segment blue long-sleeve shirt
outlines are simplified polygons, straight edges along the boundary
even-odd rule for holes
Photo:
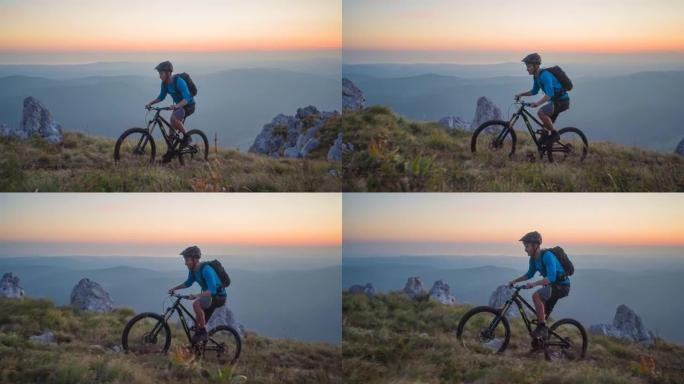
[[[548,278],[551,283],[555,283],[559,272],[565,275],[565,271],[562,265],[554,254],[550,251],[546,251],[539,257],[537,259],[529,258],[529,267],[526,276],[529,279],[533,277],[538,270],[542,276]],[[565,285],[570,285],[570,281],[568,277],[557,283]],[[542,257],[544,261],[545,270],[542,265]]]
[[[214,269],[209,265],[203,265],[199,271],[189,270],[188,277],[184,284],[186,287],[190,287],[196,281],[201,287],[203,291],[210,291],[212,295],[226,296],[225,288],[222,287],[220,279]]]
[[[535,76],[533,82],[533,87],[530,91],[532,95],[538,94],[540,89],[553,100],[563,100],[569,98],[567,91],[563,91],[558,97],[555,97],[557,92],[559,92],[563,87],[559,80],[548,70],[543,70],[539,76]]]
[[[194,103],[194,99],[190,92],[186,81],[182,77],[178,76],[174,76],[169,84],[165,84],[164,82],[161,82],[161,88],[159,96],[156,98],[162,101],[166,98],[167,94],[170,94],[173,100],[176,104],[183,100],[186,100],[188,105]],[[174,78],[176,83],[174,85]]]

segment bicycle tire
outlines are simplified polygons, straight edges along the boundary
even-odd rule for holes
[[[187,132],[186,134],[190,136],[193,140],[193,145],[197,147],[199,151],[200,160],[208,160],[209,147],[208,140],[205,133],[198,129],[194,129]],[[178,151],[178,158],[180,163],[185,164],[184,157],[188,157],[192,160],[194,160],[194,154],[183,153],[184,148]],[[200,140],[198,144],[198,136]]]
[[[124,142],[129,136],[137,134],[141,135],[139,139],[134,139],[133,142],[138,141],[137,147],[142,143],[142,148],[135,148],[131,155],[135,155],[143,157],[147,143],[150,145],[150,158],[149,163],[153,164],[156,153],[156,145],[153,138],[150,134],[148,130],[141,128],[130,128],[122,133],[117,140],[114,150],[114,158],[115,162],[121,161],[122,150],[122,146]]]
[[[582,146],[579,151],[579,162],[583,162],[588,153],[589,147],[587,139],[583,132],[579,129],[574,127],[565,127],[558,131],[560,137],[557,142],[553,143],[551,151],[547,151],[549,162],[554,162],[554,152],[566,151],[564,156],[561,161],[567,161],[569,152],[575,150],[571,142],[578,140],[574,136],[578,136]]]
[[[516,149],[517,137],[514,129],[509,129],[508,128],[508,122],[500,120],[491,120],[480,125],[473,133],[471,140],[471,153],[478,153],[478,137],[481,150],[486,148],[492,151],[497,151],[503,148],[505,153],[506,151],[507,143],[505,138],[510,137],[510,151],[507,156],[512,157],[514,154]],[[508,131],[501,145],[493,145],[493,138],[497,138],[502,129],[508,129]],[[484,136],[486,134],[491,137],[487,140]]]
[[[554,351],[552,350],[551,346],[556,344],[551,344],[554,340],[554,338],[561,342],[561,336],[554,332],[563,325],[571,325],[577,329],[582,341],[582,344],[579,350],[580,353],[578,357],[569,359],[570,361],[580,360],[585,357],[588,344],[588,340],[586,331],[582,324],[573,319],[562,319],[555,322],[549,329],[549,337],[545,343],[544,352],[546,360],[551,361],[558,360],[555,355]]]
[[[242,340],[238,332],[232,327],[224,325],[221,325],[214,328],[209,332],[208,336],[209,340],[204,346],[203,357],[207,359],[207,348],[210,344],[213,336],[217,334],[222,331],[227,331],[231,338],[230,342],[234,343],[234,352],[227,352],[230,354],[226,356],[229,360],[228,364],[232,365],[236,362],[240,355],[241,351],[242,344]],[[219,357],[220,360],[220,354]]]
[[[505,351],[509,343],[511,334],[510,327],[507,317],[501,315],[499,310],[488,306],[480,306],[472,309],[463,316],[459,322],[457,330],[457,337],[465,349],[470,349],[465,345],[464,336],[464,330],[468,321],[478,314],[485,313],[489,313],[493,315],[492,320],[493,320],[499,317],[500,324],[503,324],[504,330],[504,338],[501,344],[494,353],[501,353]],[[497,323],[497,328],[500,326]],[[489,346],[487,348],[491,349]]]
[[[168,324],[161,315],[154,313],[148,312],[144,312],[146,313],[141,313],[132,318],[126,325],[123,332],[122,337],[122,345],[123,349],[127,354],[130,350],[129,339],[129,335],[131,330],[136,323],[146,318],[151,318],[157,320],[157,322],[153,328],[160,323],[162,323],[165,340],[161,351],[154,353],[166,353],[170,347],[171,341],[171,332],[170,328]]]

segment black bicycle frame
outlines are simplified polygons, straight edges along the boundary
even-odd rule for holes
[[[508,129],[513,129],[513,127],[518,118],[522,116],[526,126],[536,146],[538,147],[541,145],[537,139],[535,132],[532,127],[529,120],[530,119],[543,129],[543,124],[533,116],[530,112],[525,109],[525,105],[521,105],[520,109],[514,114],[509,122],[509,126]],[[502,133],[506,133],[501,137],[501,141],[509,131],[503,130],[502,129]],[[499,138],[496,139],[499,140]]]
[[[169,130],[169,132],[173,132],[173,129],[168,121],[165,120],[160,114],[161,110],[157,110],[155,115],[153,119],[148,122],[148,130],[151,136],[153,132],[155,125],[154,123],[159,126],[163,137],[169,147],[175,150],[175,147],[178,143],[178,141],[172,144],[170,140],[170,136],[164,128],[164,124]]]
[[[178,313],[183,329],[185,332],[189,342],[192,344],[192,339],[190,334],[190,330],[185,319],[183,312],[191,319],[194,324],[196,324],[196,319],[192,315],[180,302],[182,298],[177,298],[177,299],[173,306],[169,307],[166,311],[163,317],[165,323],[159,322],[153,329],[151,333],[155,338],[160,331],[162,330],[163,324],[168,322],[174,311]]]

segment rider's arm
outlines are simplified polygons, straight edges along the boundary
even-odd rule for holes
[[[542,255],[546,269],[546,276],[547,284],[556,282],[557,274],[556,262],[555,257],[551,252],[547,251]]]
[[[550,97],[548,95],[544,95],[540,100],[536,102],[531,104],[532,107],[537,107],[543,104],[549,100],[550,100]]]
[[[220,285],[220,281],[216,273],[213,268],[205,267],[201,272],[205,281],[207,285],[207,291],[202,293],[209,292],[208,296],[216,295],[217,291],[217,287]]]
[[[192,97],[186,81],[181,77],[179,76],[176,83],[178,91],[179,91],[183,99],[182,101],[178,103],[179,106],[183,106],[189,103]]]

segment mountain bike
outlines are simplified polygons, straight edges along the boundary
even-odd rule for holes
[[[457,330],[457,336],[464,347],[468,350],[485,354],[503,353],[509,344],[511,332],[509,322],[505,315],[512,305],[516,303],[522,319],[532,340],[533,350],[544,350],[545,358],[550,361],[559,360],[575,361],[585,357],[588,342],[585,328],[577,321],[573,319],[562,319],[555,322],[549,328],[549,335],[547,339],[535,338],[532,334],[532,325],[537,323],[537,319],[529,320],[526,314],[525,307],[535,313],[534,308],[518,294],[525,286],[521,285],[515,287],[514,293],[505,303],[502,308],[495,308],[487,306],[476,307],[467,312],[460,320]]]
[[[175,311],[178,314],[182,328],[186,335],[191,349],[196,356],[221,364],[235,364],[241,352],[241,339],[238,333],[233,327],[222,325],[215,327],[208,332],[208,340],[196,344],[192,342],[191,331],[196,330],[196,326],[189,327],[185,318],[186,314],[192,321],[192,324],[196,324],[196,320],[188,310],[182,305],[181,300],[190,300],[194,297],[187,295],[172,294],[169,296],[177,299],[163,314],[148,312],[138,314],[129,321],[124,329],[122,337],[122,347],[126,353],[143,354],[167,353],[171,343],[171,330],[168,321]]]
[[[497,120],[488,121],[479,126],[473,133],[471,140],[471,153],[491,151],[502,153],[512,157],[516,149],[517,136],[514,127],[519,118],[522,118],[537,149],[541,160],[547,155],[549,162],[553,162],[554,158],[560,161],[574,161],[581,162],[586,158],[589,148],[586,136],[580,129],[573,127],[568,127],[557,130],[561,138],[550,146],[543,144],[548,134],[542,123],[526,109],[532,103],[522,102],[514,102],[521,107],[512,115],[509,121]],[[534,131],[531,122],[535,123],[539,128]]]
[[[152,135],[157,126],[163,137],[168,149],[168,159],[177,156],[180,163],[184,164],[186,159],[195,160],[208,160],[209,146],[207,137],[201,130],[195,129],[187,131],[192,140],[192,144],[183,147],[183,140],[169,122],[160,115],[161,111],[174,110],[169,107],[151,107],[147,109],[156,111],[153,117],[147,124],[147,128],[131,128],[122,133],[115,144],[114,153],[115,162],[140,163],[154,163],[156,151],[156,145]]]

